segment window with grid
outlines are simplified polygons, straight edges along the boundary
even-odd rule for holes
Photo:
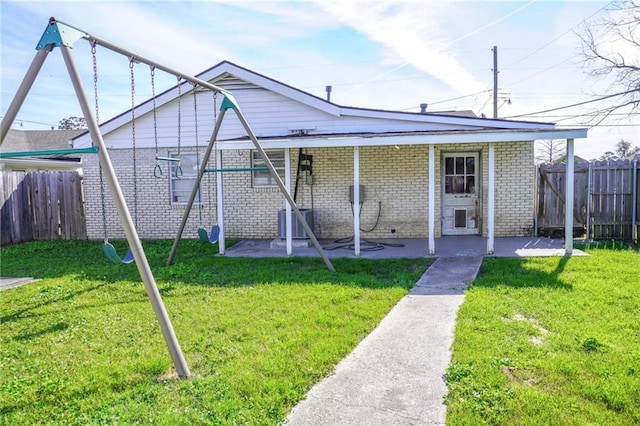
[[[262,188],[277,187],[277,184],[274,178],[268,169],[263,170],[256,170],[252,171],[252,182],[254,188]],[[273,149],[271,150],[265,150],[267,156],[273,165],[281,179],[284,181],[285,177],[285,158],[284,149]],[[266,165],[259,152],[254,150],[252,153],[252,168],[266,168]]]
[[[198,166],[196,153],[180,153],[180,156],[176,153],[168,153],[171,158],[179,158],[180,162],[170,162],[170,195],[171,205],[187,205],[193,187],[197,180]],[[201,204],[201,192],[199,189],[193,204]],[[178,166],[182,169],[182,173],[178,170]]]

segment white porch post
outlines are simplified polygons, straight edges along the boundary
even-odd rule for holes
[[[488,142],[488,180],[487,203],[488,216],[487,221],[487,229],[488,233],[487,246],[487,254],[492,255],[494,252],[494,238],[495,216],[495,142]]]
[[[573,223],[574,191],[574,139],[566,139],[566,169],[565,182],[566,186],[565,203],[565,254],[571,256],[573,249]]]
[[[428,157],[428,251],[429,255],[435,255],[435,238],[434,234],[435,230],[435,148],[433,144],[429,144]]]
[[[218,240],[219,250],[219,254],[223,255],[225,252],[225,238],[224,215],[223,176],[225,174],[221,172],[216,174],[216,196],[217,200],[216,204],[217,208],[217,223],[220,230]],[[217,148],[215,152],[216,156],[216,167],[221,170],[222,167],[222,151]]]
[[[354,235],[354,256],[360,256],[360,197],[359,188],[360,176],[359,178],[360,170],[360,166],[359,147],[355,145],[354,150],[354,186],[353,193]]]
[[[290,204],[285,200],[286,234],[286,252],[288,256],[292,256],[292,209]],[[285,184],[287,192],[291,195],[291,162],[290,149],[286,147],[285,152]]]

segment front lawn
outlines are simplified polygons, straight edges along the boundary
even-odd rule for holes
[[[174,267],[164,266],[172,241],[151,241],[144,244],[160,290],[193,377],[188,380],[175,379],[172,363],[135,265],[113,265],[103,256],[100,242],[86,241],[78,242],[37,242],[5,247],[0,251],[1,276],[33,276],[42,280],[0,293],[0,424],[13,425],[42,424],[161,424],[268,425],[281,423],[298,400],[364,338],[425,271],[431,261],[424,259],[395,260],[333,259],[337,273],[328,272],[320,258],[239,259],[212,256],[216,247],[193,241],[182,241]]]
[[[448,398],[447,425],[640,425],[640,255],[618,244],[605,247],[601,244],[585,248],[591,257],[510,259],[485,259],[479,276],[468,290],[457,320],[452,362],[447,370]]]

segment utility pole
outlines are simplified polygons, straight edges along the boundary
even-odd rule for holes
[[[492,50],[493,54],[493,118],[498,118],[498,57],[497,46],[494,46]]]

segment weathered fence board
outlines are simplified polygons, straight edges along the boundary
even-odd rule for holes
[[[0,244],[4,245],[12,243],[34,240],[69,239],[86,239],[86,221],[81,176],[76,172],[32,172],[28,173],[11,171],[2,171],[0,175],[0,200],[1,204],[0,215]]]
[[[640,177],[637,163],[627,160],[575,164],[573,209],[574,217],[574,234],[584,235],[588,238],[599,239],[637,239],[640,226],[638,215],[640,211]],[[536,220],[539,235],[564,235],[564,217],[566,170],[565,164],[544,164],[538,167]]]

